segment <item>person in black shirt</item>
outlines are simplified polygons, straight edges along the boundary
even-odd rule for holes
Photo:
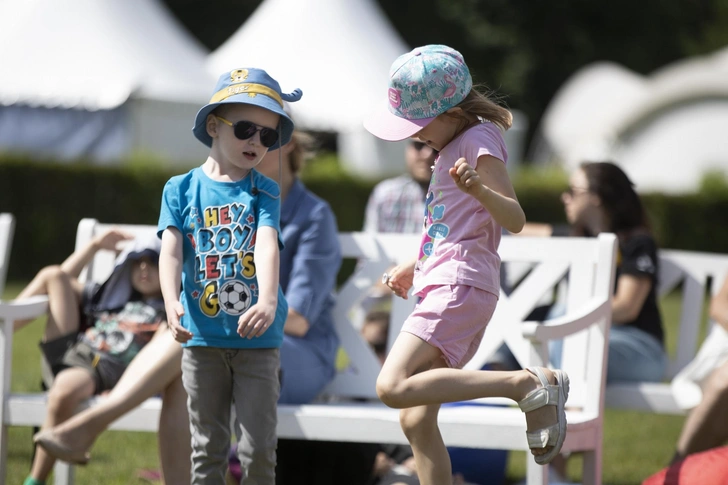
[[[612,303],[612,326],[610,331],[607,382],[660,382],[664,377],[668,360],[664,345],[664,336],[662,320],[657,304],[656,285],[659,268],[656,243],[651,233],[642,203],[627,175],[613,162],[596,162],[583,164],[571,174],[568,189],[561,195],[569,227],[529,223],[521,234],[531,236],[567,236],[594,237],[603,232],[614,232],[618,238],[618,254],[614,296]],[[552,347],[552,357],[557,361],[560,353],[558,344]],[[555,317],[559,310],[554,307],[549,316]]]

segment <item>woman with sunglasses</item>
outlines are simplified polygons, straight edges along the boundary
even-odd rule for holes
[[[545,225],[527,225],[524,231],[531,235],[568,235],[585,237],[596,236],[603,231],[617,234],[619,245],[615,291],[612,303],[612,325],[609,338],[609,351],[607,367],[607,382],[660,382],[664,376],[668,360],[664,345],[664,334],[661,316],[657,305],[656,286],[658,271],[657,245],[651,233],[646,215],[640,198],[626,174],[612,162],[583,163],[572,174],[569,181],[569,187],[562,195],[567,220],[571,228],[567,229]]]

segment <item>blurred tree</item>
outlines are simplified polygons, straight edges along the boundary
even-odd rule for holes
[[[376,0],[410,47],[432,43],[447,44],[461,51],[471,69],[475,82],[485,83],[499,95],[508,106],[524,111],[534,129],[552,97],[565,80],[581,67],[598,60],[614,61],[639,73],[646,74],[670,62],[687,56],[707,53],[728,44],[728,0],[614,0],[607,2],[584,0],[421,0],[410,2]],[[164,0],[182,22],[210,49],[214,49],[227,39],[260,4],[260,0]]]

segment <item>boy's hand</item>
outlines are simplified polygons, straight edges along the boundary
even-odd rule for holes
[[[451,176],[460,190],[472,196],[477,198],[485,189],[480,177],[476,170],[468,164],[466,159],[461,157],[449,171]]]
[[[110,250],[115,251],[119,242],[127,240],[133,239],[133,235],[115,228],[111,228],[95,237],[94,242],[95,246],[100,250]]]
[[[259,300],[256,304],[252,306],[244,313],[240,317],[238,323],[238,333],[241,337],[250,339],[261,336],[269,327],[273,322],[276,314],[277,302],[273,303],[264,303]]]
[[[175,341],[182,343],[186,342],[192,338],[193,334],[180,325],[180,319],[184,314],[184,308],[181,302],[178,300],[165,305],[168,326]]]
[[[411,261],[411,262],[398,265],[391,269],[387,274],[388,277],[384,283],[398,296],[404,299],[408,299],[408,291],[413,285],[414,270],[415,268],[416,260]]]

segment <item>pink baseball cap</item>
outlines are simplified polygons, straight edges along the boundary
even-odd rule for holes
[[[412,136],[426,126],[439,115],[462,102],[472,89],[472,78],[461,54],[452,48],[442,45],[425,45],[397,58],[390,69],[390,78],[387,103],[364,121],[364,127],[376,137],[389,141],[400,141]]]

